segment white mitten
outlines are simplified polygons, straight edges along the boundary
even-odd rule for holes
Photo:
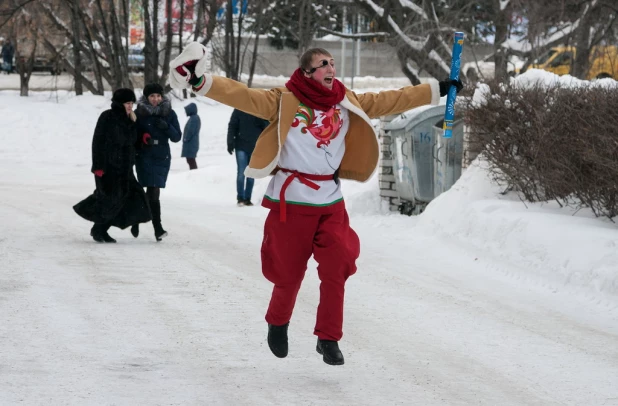
[[[170,87],[177,89],[184,89],[189,88],[199,82],[199,79],[205,74],[207,66],[206,53],[206,48],[198,42],[191,42],[174,60],[170,62]]]

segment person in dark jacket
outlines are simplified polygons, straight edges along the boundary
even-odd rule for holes
[[[104,112],[99,117],[94,133],[92,145],[92,165],[91,170],[95,177],[96,189],[93,194],[74,206],[75,212],[85,219],[95,223],[91,230],[91,235],[96,242],[114,243],[117,241],[108,234],[108,230],[112,225],[122,229],[143,222],[151,221],[151,214],[146,195],[135,178],[133,171],[133,166],[135,162],[135,144],[138,138],[135,122],[136,117],[133,111],[133,104],[136,100],[134,92],[130,89],[118,89],[113,94],[111,109]]]
[[[3,62],[3,68],[7,74],[11,73],[13,69],[13,61],[15,49],[10,40],[11,39],[7,39],[3,46],[0,52],[2,56]]]
[[[161,222],[160,188],[165,188],[167,178],[171,163],[171,153],[168,141],[179,142],[182,134],[176,113],[172,109],[170,99],[164,95],[163,87],[157,83],[145,85],[143,95],[138,102],[136,111],[138,135],[141,139],[140,146],[137,150],[136,165],[137,178],[142,187],[146,187],[152,215],[152,219],[156,240],[159,241],[168,234],[163,228]],[[136,239],[139,234],[139,228],[137,224],[131,228],[131,232]]]
[[[201,127],[201,120],[197,113],[197,107],[195,103],[191,103],[185,107],[185,112],[189,118],[185,125],[183,133],[183,141],[181,157],[186,158],[190,170],[197,169],[196,157],[199,149],[199,135]]]
[[[234,109],[229,122],[228,127],[227,145],[229,154],[236,152],[237,170],[237,204],[240,206],[252,206],[251,197],[254,182],[254,178],[245,178],[244,172],[249,163],[258,138],[262,132],[268,125],[268,121],[261,119],[237,109]]]

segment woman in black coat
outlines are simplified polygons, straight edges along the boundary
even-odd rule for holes
[[[96,188],[93,194],[73,207],[76,213],[85,219],[95,223],[91,230],[91,235],[95,241],[111,243],[117,242],[107,232],[112,225],[122,229],[143,222],[151,221],[151,215],[146,196],[133,174],[133,166],[135,162],[135,145],[138,138],[137,128],[135,123],[136,117],[132,110],[136,99],[134,92],[130,89],[117,89],[113,95],[111,109],[104,112],[100,115],[95,129],[92,146],[92,166],[91,170],[95,177]]]
[[[156,83],[146,85],[143,91],[143,96],[139,101],[136,109],[138,133],[142,141],[137,151],[136,164],[137,178],[142,187],[146,187],[152,215],[152,220],[156,238],[158,242],[168,234],[163,228],[161,222],[160,188],[165,188],[167,178],[171,163],[171,154],[169,142],[177,142],[181,140],[182,134],[176,113],[172,110],[170,99],[164,96],[163,87]],[[140,232],[137,224],[130,230],[136,238]]]

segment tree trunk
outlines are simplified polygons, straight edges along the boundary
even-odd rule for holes
[[[172,14],[172,0],[166,0],[167,25],[166,36],[166,44],[164,56],[164,60],[162,68],[162,74],[158,81],[161,86],[165,87],[169,73],[169,65],[171,58],[171,52],[173,44],[173,37]]]
[[[103,75],[102,70],[100,64],[93,63],[93,68],[97,89],[95,94],[102,95],[104,94],[104,90]],[[90,32],[87,28],[84,20],[82,20],[84,24],[85,32],[86,37],[88,46],[92,60],[96,59],[96,51],[94,47],[94,41]],[[81,76],[81,72],[77,72],[80,74]]]
[[[119,13],[112,13],[112,36],[111,41],[112,49],[114,53],[113,58],[116,63],[117,69],[116,73],[119,77],[119,83],[120,87],[129,88],[134,88],[130,79],[130,73],[128,63],[128,48],[124,47],[122,40],[123,29],[118,16]]]
[[[159,64],[158,59],[159,50],[158,45],[158,20],[159,0],[153,1],[152,13],[149,8],[150,0],[143,0],[144,19],[145,29],[145,43],[144,52],[145,58],[144,81],[144,85],[151,83],[155,83],[159,82],[158,77],[158,68]]]
[[[209,0],[210,6],[208,12],[208,20],[206,28],[206,38],[202,41],[203,46],[208,44],[212,38],[214,31],[216,27],[216,18],[218,7],[217,0]],[[202,0],[205,1],[207,0]]]
[[[193,7],[197,7],[197,17],[195,21],[194,30],[193,41],[197,41],[202,32],[202,24],[204,17],[204,12],[205,6],[204,1],[206,0],[197,0],[196,4],[195,2]]]
[[[298,37],[298,57],[300,58],[304,52],[308,49],[313,37],[311,30],[313,15],[311,8],[311,0],[301,0],[299,6],[299,17],[298,24],[299,28]]]
[[[254,42],[252,57],[250,64],[250,68],[248,81],[247,85],[251,88],[258,55],[258,51],[259,41],[261,30],[263,18],[263,14],[264,1],[262,0],[260,3],[259,9],[257,11],[255,30],[256,34]]]
[[[82,72],[81,53],[81,25],[79,20],[78,9],[79,6],[76,0],[69,0],[67,3],[70,8],[70,12],[71,26],[73,31],[72,40],[74,63],[74,70],[77,72]],[[83,94],[82,75],[74,75],[75,91],[78,96]]]
[[[235,43],[234,38],[233,15],[233,8],[232,1],[228,1],[226,7],[225,37],[224,65],[226,72],[226,77],[234,79],[233,74],[233,64],[234,46]]]
[[[96,5],[102,31],[102,35],[98,35],[95,33],[97,40],[99,43],[109,65],[111,75],[113,82],[109,84],[114,88],[119,88],[119,79],[116,74],[117,67],[113,57],[113,52],[110,48],[110,42],[111,34],[108,28],[108,24],[105,16],[109,13],[104,12],[101,0],[96,0]],[[101,64],[95,54],[93,60],[93,64]]]
[[[590,39],[590,34],[592,26],[592,10],[589,10],[582,18],[576,34],[576,52],[571,63],[571,75],[580,79],[586,79],[587,74],[590,67],[589,64],[591,49]]]
[[[16,48],[16,59],[19,73],[20,77],[20,96],[25,97],[29,96],[29,81],[31,77],[32,72],[34,63],[34,59],[37,46],[36,38],[30,55],[27,60],[22,56],[17,47]]]
[[[182,53],[183,49],[183,37],[184,29],[185,9],[184,5],[185,0],[181,0],[180,7],[180,12],[179,33],[179,54]],[[187,99],[187,90],[183,89],[182,93],[183,95],[183,99]]]
[[[237,26],[238,28],[236,44],[235,49],[235,53],[233,56],[233,69],[235,80],[241,80],[241,74],[242,69],[241,60],[242,31],[243,17],[241,0],[239,0],[237,4],[239,5],[239,14]]]
[[[503,10],[500,10],[499,0],[495,0],[496,6],[499,11],[496,16],[495,25],[494,54],[495,65],[494,70],[494,76],[497,81],[504,82],[508,77],[507,69],[508,55],[505,49],[501,45],[508,39],[509,25],[511,20],[512,8],[510,1]]]

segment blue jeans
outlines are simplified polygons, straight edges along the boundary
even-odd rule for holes
[[[245,178],[244,173],[245,169],[248,165],[252,154],[241,150],[236,150],[235,153],[237,164],[237,200],[251,200],[251,196],[254,183],[254,179],[249,177]]]
[[[2,65],[3,70],[5,70],[7,74],[11,73],[12,71],[12,61],[4,60],[3,63],[3,67]]]

